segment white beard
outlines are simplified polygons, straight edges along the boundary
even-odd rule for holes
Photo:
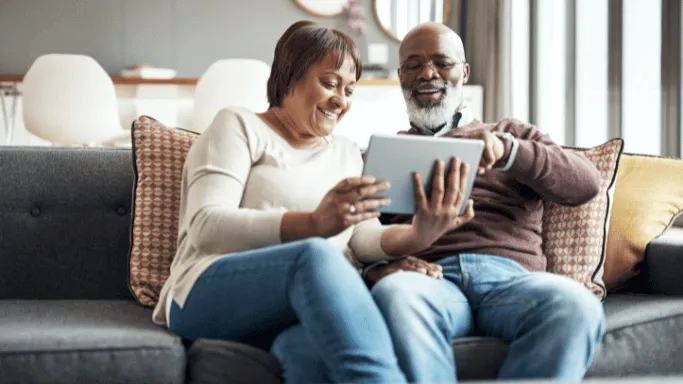
[[[423,105],[412,96],[412,90],[403,89],[404,97],[410,122],[417,126],[434,132],[441,126],[451,123],[454,115],[461,105],[463,96],[463,89],[462,85],[456,86],[447,85],[444,93],[441,98],[430,105]]]

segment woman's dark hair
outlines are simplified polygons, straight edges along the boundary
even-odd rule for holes
[[[324,59],[330,55],[336,63],[337,69],[341,67],[347,55],[351,57],[355,65],[356,81],[361,77],[362,65],[359,52],[353,40],[347,35],[340,31],[322,26],[312,21],[300,21],[291,25],[280,38],[275,48],[273,63],[267,85],[267,94],[270,107],[280,107],[284,99],[292,89],[296,82],[302,79],[310,67],[315,63]]]

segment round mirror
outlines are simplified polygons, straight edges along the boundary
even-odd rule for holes
[[[341,14],[344,10],[348,3],[348,0],[295,0],[296,4],[297,4],[308,12],[313,15],[320,16],[335,16]]]
[[[381,28],[391,37],[398,41],[402,40],[406,33],[419,24],[430,21],[448,23],[450,11],[450,0],[374,0],[374,14]]]

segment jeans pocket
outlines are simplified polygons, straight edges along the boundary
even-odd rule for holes
[[[512,259],[491,255],[476,255],[476,275],[471,277],[472,284],[481,285],[497,285],[508,281],[513,278],[530,272]]]

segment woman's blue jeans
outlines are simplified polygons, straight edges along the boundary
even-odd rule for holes
[[[326,240],[315,238],[231,255],[217,261],[202,274],[192,289],[182,309],[174,301],[171,307],[169,324],[172,331],[186,339],[209,338],[242,341],[267,333],[279,332],[298,321],[329,370],[330,377],[334,382],[375,383],[402,383],[406,380],[398,365],[387,326],[369,291],[357,272],[340,252]]]

